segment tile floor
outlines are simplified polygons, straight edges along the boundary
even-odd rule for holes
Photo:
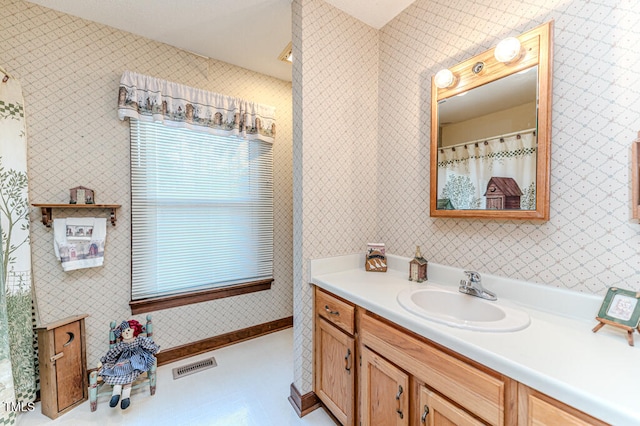
[[[17,426],[54,425],[149,425],[160,426],[164,425],[179,426],[183,425],[222,426],[287,426],[291,425],[320,426],[336,426],[333,421],[321,407],[301,419],[297,415],[287,399],[293,379],[293,332],[291,328],[163,366],[158,368],[157,393],[150,397],[148,388],[134,391],[129,409],[121,410],[119,406],[110,409],[108,394],[99,399],[97,411],[92,413],[88,401],[53,421],[41,414],[39,402],[33,412],[22,414],[18,417]],[[215,357],[218,366],[174,380],[171,369],[211,356]]]

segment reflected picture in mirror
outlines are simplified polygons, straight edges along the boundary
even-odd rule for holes
[[[516,44],[506,57],[492,49],[437,73],[432,79],[430,213],[432,217],[453,217],[549,220],[549,184],[551,117],[551,37],[552,21],[510,40]]]
[[[454,209],[458,210],[481,209],[512,210],[536,210],[537,122],[537,65],[454,96],[438,101],[438,209]]]

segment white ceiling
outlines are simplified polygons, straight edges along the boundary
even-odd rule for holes
[[[331,4],[337,8],[377,29],[380,29],[416,0],[325,0],[325,2]]]
[[[109,0],[29,0],[29,2],[129,32],[207,57],[216,59],[285,80],[291,80],[291,65],[277,59],[279,55],[291,40],[291,0]],[[332,5],[377,29],[381,28],[415,0],[325,0]]]

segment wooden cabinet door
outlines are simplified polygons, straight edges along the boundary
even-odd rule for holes
[[[476,364],[472,364],[440,349],[433,345],[408,333],[399,327],[364,313],[359,318],[359,339],[361,344],[370,348],[391,362],[403,368],[409,374],[474,415],[489,424],[498,426],[515,424],[516,420],[505,406],[505,399],[513,393],[514,401],[516,390],[506,377],[494,374]]]
[[[419,412],[421,425],[430,426],[482,426],[485,424],[480,421],[438,394],[421,385],[419,388],[419,402],[416,411]]]
[[[56,355],[61,353],[64,355],[55,361],[57,392],[58,411],[61,411],[84,399],[85,391],[87,386],[83,371],[82,343],[80,326],[80,322],[76,321],[66,325],[59,327],[54,330],[54,346]]]
[[[522,426],[544,426],[551,425],[574,426],[604,426],[607,424],[576,409],[551,398],[522,384],[518,384],[518,391],[519,419],[518,424]]]
[[[410,414],[409,409],[409,375],[368,348],[362,347],[362,366],[360,372],[361,426],[398,426],[409,425]]]
[[[354,339],[327,322],[323,319],[317,317],[316,322],[315,361],[315,393],[339,421],[346,426],[354,425],[355,387],[355,348]]]
[[[84,320],[89,314],[79,314],[37,327],[38,339],[38,352],[40,372],[40,383],[41,407],[42,413],[53,419],[81,404],[84,401],[88,399],[88,390],[86,364],[85,328]]]

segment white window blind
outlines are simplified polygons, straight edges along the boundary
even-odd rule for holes
[[[265,142],[220,136],[131,119],[132,255],[132,300],[183,293],[272,278],[273,274],[273,179],[272,145]]]

